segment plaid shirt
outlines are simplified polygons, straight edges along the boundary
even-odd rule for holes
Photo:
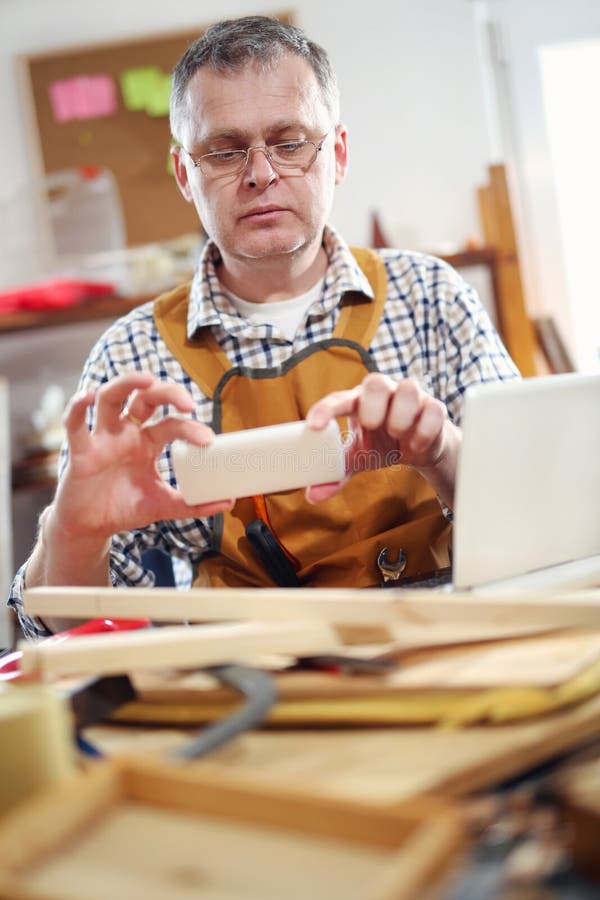
[[[456,271],[439,259],[423,254],[386,249],[379,251],[387,267],[388,289],[385,311],[369,351],[379,371],[396,379],[413,378],[446,405],[451,419],[459,425],[463,393],[472,384],[519,377],[477,296]],[[329,260],[321,298],[311,306],[292,343],[272,325],[255,323],[239,314],[224,293],[217,276],[220,259],[216,245],[207,243],[191,286],[187,333],[191,337],[199,327],[209,326],[233,365],[255,368],[277,367],[293,354],[318,341],[329,338],[335,327],[344,293],[356,290],[373,297],[369,284],[346,244],[331,228],[324,229],[324,244]],[[114,323],[94,346],[82,374],[80,389],[97,389],[108,380],[131,370],[147,371],[164,380],[184,385],[196,402],[195,418],[211,424],[213,403],[199,389],[168,350],[154,325],[152,303],[145,303]],[[211,544],[212,518],[156,522],[143,529],[114,535],[111,553],[111,576],[114,586],[152,586],[154,574],[143,567],[140,555],[151,547],[161,547],[175,560],[185,561],[192,571]],[[9,603],[17,609],[26,635],[32,638],[46,633],[38,622],[22,613],[23,565],[14,580]],[[159,471],[171,484],[176,485],[167,446],[158,462]],[[156,413],[158,418],[175,412],[167,407]]]

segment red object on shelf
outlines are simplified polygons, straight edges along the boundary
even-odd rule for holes
[[[21,310],[43,310],[73,306],[88,298],[115,295],[116,289],[113,283],[98,281],[89,281],[74,279],[55,278],[36,284],[16,288],[7,292],[0,293],[0,313],[14,312]]]

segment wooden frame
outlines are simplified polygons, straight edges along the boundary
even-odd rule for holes
[[[262,896],[264,900],[307,897],[326,886],[328,900],[409,900],[426,895],[456,858],[465,838],[457,817],[446,805],[432,799],[394,812],[351,801],[320,799],[264,786],[257,790],[242,779],[232,781],[215,772],[205,776],[186,770],[123,761],[101,766],[36,798],[7,817],[0,828],[0,899],[45,900],[51,895],[80,900],[110,896],[143,897],[147,900],[176,900],[190,896],[190,887],[200,891],[199,896],[218,896],[225,889],[228,897]],[[124,820],[129,823],[125,841],[118,836]]]
[[[497,310],[499,330],[509,352],[523,376],[532,376],[536,374],[535,354],[536,340],[533,325],[528,315],[520,270],[515,229],[511,208],[508,180],[505,165],[497,164],[489,166],[489,181],[477,191],[485,243],[496,250]]]

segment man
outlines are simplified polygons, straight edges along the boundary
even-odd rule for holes
[[[472,383],[518,376],[474,293],[450,267],[430,257],[393,251],[353,253],[327,223],[336,185],[344,180],[348,164],[348,135],[339,120],[337,87],[328,57],[299,30],[262,16],[216,24],[188,49],[174,70],[171,104],[174,172],[182,195],[195,206],[209,240],[192,283],[138,309],[113,325],[93,349],[66,417],[68,448],[54,502],[41,515],[38,541],[29,560],[15,580],[11,601],[19,610],[23,585],[146,585],[154,582],[142,563],[143,550],[156,546],[191,564],[195,584],[268,585],[274,581],[245,535],[250,521],[260,519],[270,530],[273,553],[286,560],[300,584],[364,586],[379,583],[378,554],[387,547],[393,560],[403,552],[408,576],[447,562],[448,528],[460,442],[460,397]],[[213,433],[306,418],[311,428],[323,428],[334,416],[347,419],[349,432],[346,481],[260,498],[187,506],[176,488],[167,445],[178,437],[200,446],[211,441]],[[40,623],[21,616],[27,634],[44,633]]]

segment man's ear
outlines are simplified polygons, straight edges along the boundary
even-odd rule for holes
[[[338,124],[335,130],[335,184],[341,184],[345,178],[347,172],[349,159],[348,150],[348,134],[346,128],[343,124]]]
[[[173,168],[175,177],[178,187],[186,201],[193,202],[193,198],[190,188],[187,169],[182,157],[184,152],[180,146],[174,144],[170,151],[173,161]]]

